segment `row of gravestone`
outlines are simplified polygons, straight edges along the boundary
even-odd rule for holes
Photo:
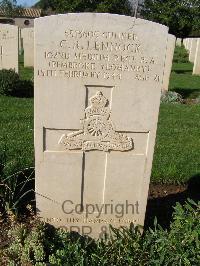
[[[183,39],[183,44],[187,51],[188,51],[189,55],[189,61],[193,63],[194,63],[193,68],[193,74],[196,75],[200,75],[200,38],[185,38],[187,39]]]
[[[0,24],[0,33],[1,31],[0,42],[1,62],[0,69],[13,69],[18,73],[18,49],[20,54],[24,50],[24,67],[34,67],[34,28],[28,28],[20,29],[16,26]],[[172,61],[174,52],[175,44],[175,36],[168,34],[167,50],[166,59],[164,74],[163,85],[162,90],[168,90],[169,80],[172,65]]]
[[[162,25],[148,21],[120,15],[80,13],[44,17],[35,20],[34,31],[35,42],[34,47],[34,102],[35,132],[34,136],[35,150],[36,199],[37,212],[40,219],[48,223],[97,238],[107,232],[109,223],[115,227],[128,226],[132,223],[143,225],[144,221],[150,179],[159,110],[161,91],[168,89],[168,85],[175,43],[175,37],[168,34],[168,28]]]
[[[34,31],[33,28],[26,28],[21,30],[17,26],[6,24],[0,24],[0,69],[14,69],[18,74],[19,54],[23,49],[24,51],[24,66],[27,67],[33,67],[34,65],[34,42],[33,35]]]

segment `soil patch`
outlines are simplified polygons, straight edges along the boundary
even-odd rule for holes
[[[188,184],[181,185],[151,184],[150,185],[148,200],[146,213],[145,224],[145,230],[149,227],[154,227],[154,220],[156,216],[159,224],[164,228],[169,228],[170,223],[172,220],[172,216],[176,202],[183,204],[189,198],[195,201],[200,201],[200,179],[198,174],[190,180]]]

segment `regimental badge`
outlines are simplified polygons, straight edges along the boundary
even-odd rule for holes
[[[83,129],[78,131],[63,135],[59,142],[67,150],[73,150],[80,149],[84,151],[95,150],[105,151],[106,152],[111,150],[120,151],[126,151],[130,150],[134,148],[133,139],[123,134],[115,131],[113,123],[111,119],[111,110],[107,107],[108,100],[104,96],[102,92],[98,91],[94,96],[89,99],[91,105],[85,109],[85,119],[81,120],[81,122]]]

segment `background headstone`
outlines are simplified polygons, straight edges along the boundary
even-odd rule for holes
[[[189,53],[190,53],[192,42],[192,38],[188,38],[188,44],[187,49]]]
[[[19,54],[21,55],[23,51],[23,43],[21,30],[19,27],[18,34],[18,39],[19,45],[18,43],[19,47],[18,45],[19,49]]]
[[[34,65],[34,28],[26,28],[22,29],[23,44],[24,52],[24,67],[33,67]]]
[[[171,72],[173,58],[175,46],[176,38],[174,35],[169,34],[168,37],[167,48],[165,64],[164,74],[163,81],[163,90],[168,90],[169,85],[169,81]]]
[[[128,226],[132,223],[143,225],[144,221],[152,163],[156,132],[166,53],[168,33],[168,28],[162,25],[148,21],[118,15],[81,13],[52,16],[41,18],[35,20],[35,148],[36,170],[36,194],[37,212],[41,219],[58,227],[62,226],[68,229],[77,231],[81,234],[88,234],[94,237],[98,237],[107,230],[109,223],[115,227]]]
[[[12,69],[16,71],[14,72],[18,72],[18,27],[16,26],[5,24],[0,24],[0,69]]]
[[[196,52],[197,42],[197,38],[192,38],[191,43],[189,55],[189,61],[193,63],[194,63],[195,56]]]
[[[182,42],[182,39],[181,38],[177,38],[176,40],[176,44],[177,46],[181,46]]]
[[[193,74],[200,75],[200,38],[199,39],[198,37],[196,50],[194,63],[193,70]]]

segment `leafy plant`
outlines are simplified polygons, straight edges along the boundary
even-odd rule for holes
[[[105,13],[103,12],[110,13],[121,14],[130,15],[132,11],[130,2],[126,0],[73,0],[75,1],[67,0],[59,0],[61,1],[53,0],[39,0],[35,5],[35,7],[40,8],[42,8],[47,14],[50,10],[50,13],[54,12],[55,13],[79,12],[98,12]]]
[[[0,199],[2,207],[5,213],[10,211],[16,214],[25,207],[33,196],[32,197],[33,192],[34,174],[34,170],[33,168],[29,168],[25,169],[22,171],[14,172],[13,174],[7,175],[7,168],[10,168],[10,163],[13,163],[11,162],[7,162],[7,159],[6,150],[2,150],[0,154]],[[18,162],[16,161],[13,166],[14,169],[18,168],[17,167]]]
[[[163,1],[159,0],[144,0],[141,6],[141,14],[143,18],[163,24],[169,27],[169,32],[173,34],[178,37],[184,37],[189,35],[193,31],[199,29],[199,25],[200,5],[200,0],[176,0],[176,5],[174,0],[167,0]]]
[[[162,93],[161,98],[161,102],[164,103],[182,103],[183,100],[181,95],[173,91],[166,91]]]
[[[20,79],[19,75],[13,70],[9,69],[11,70],[2,69],[4,70],[0,70],[0,94],[8,96],[25,97],[33,97],[33,81],[31,80],[24,80]]]
[[[182,47],[178,47],[178,45],[174,51],[174,55],[173,60],[174,63],[187,63],[188,61],[188,54],[186,50]]]
[[[5,95],[12,95],[15,91],[18,86],[19,82],[19,76],[15,71],[11,69],[10,70],[2,69],[4,70],[0,70],[0,94]]]
[[[200,201],[198,204],[191,200],[188,200],[184,206],[182,206],[178,202],[175,207],[175,211],[173,215],[173,222],[171,223],[170,230],[163,230],[160,226],[155,226],[155,230],[150,230],[146,235],[144,244],[146,250],[149,250],[149,260],[148,265],[185,265],[199,265],[200,257],[200,222],[199,224],[200,216]]]
[[[31,230],[29,225],[24,225],[20,224],[11,229],[9,233],[11,240],[11,244],[5,253],[11,265],[45,265],[49,263],[56,266],[65,265],[88,265],[92,266],[101,265],[107,266],[114,265],[118,266],[127,265],[145,266],[166,265],[175,265],[188,266],[199,265],[200,257],[200,201],[198,204],[189,199],[183,207],[177,203],[173,217],[173,221],[169,230],[163,230],[157,223],[155,218],[154,228],[147,231],[142,235],[138,227],[131,226],[128,230],[124,228],[118,229],[110,228],[112,235],[111,239],[101,239],[97,241],[79,236],[62,230],[49,227],[37,220],[34,223],[32,220]]]

